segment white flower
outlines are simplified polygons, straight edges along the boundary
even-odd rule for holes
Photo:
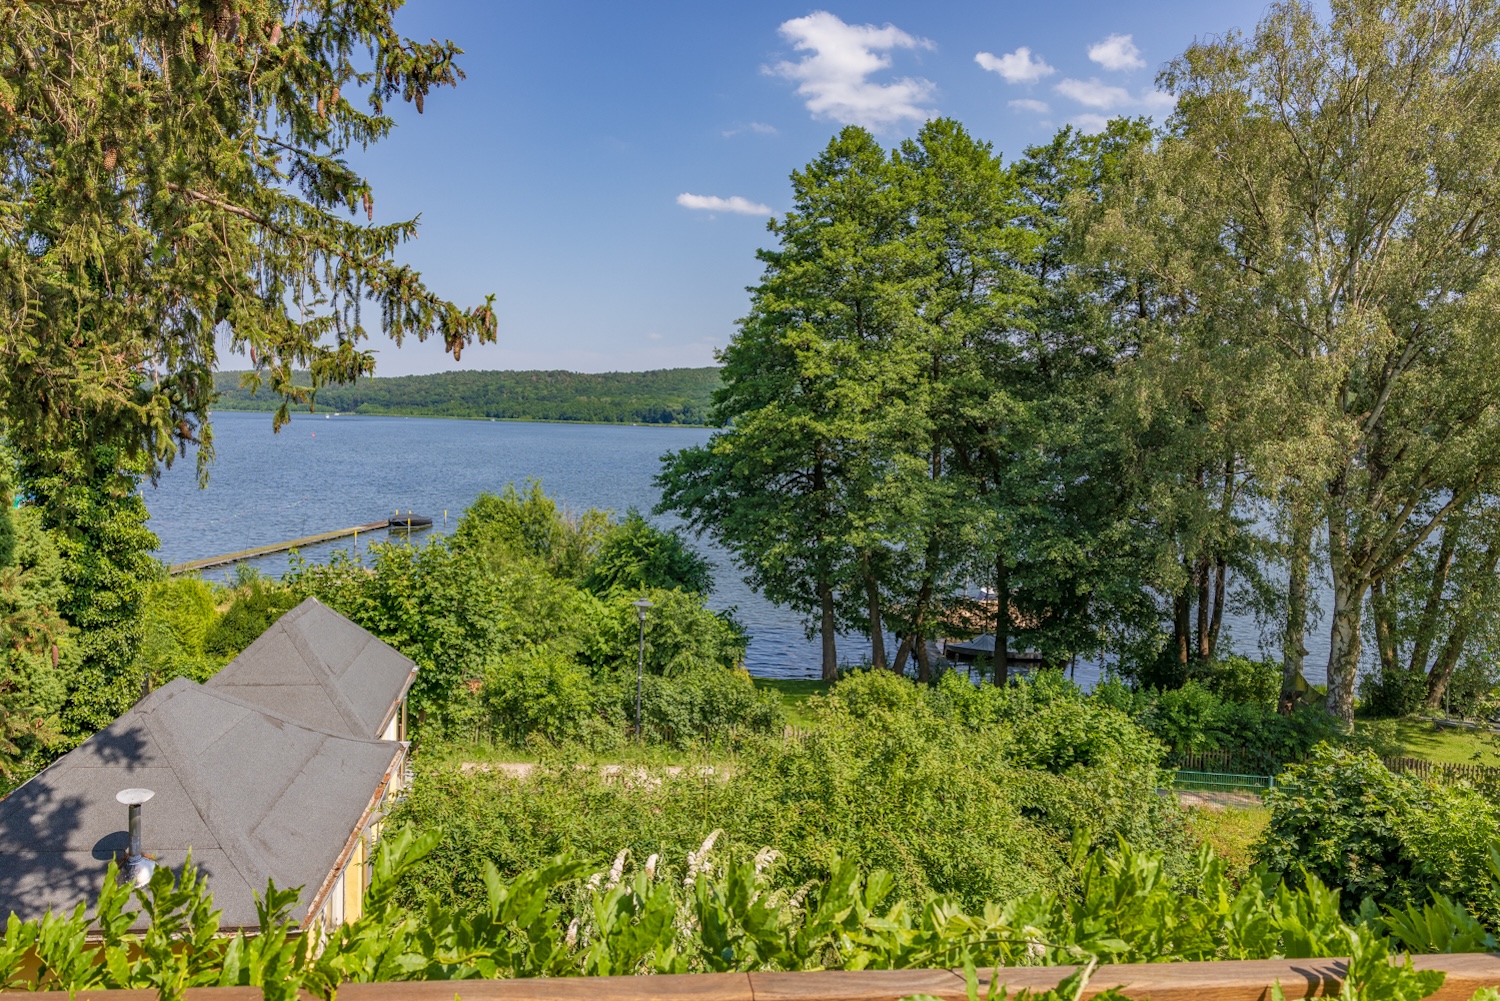
[[[754,861],[754,870],[756,875],[760,875],[771,865],[781,857],[781,853],[770,847],[763,847],[756,855]]]
[[[570,923],[567,930],[565,940],[567,946],[571,948],[577,943],[579,926],[579,920],[576,916]]]
[[[708,856],[716,840],[722,833],[722,829],[716,829],[707,836],[697,852],[690,852],[687,859],[688,865],[688,870],[683,882],[684,886],[691,885],[699,874],[709,874],[712,867],[708,860]]]
[[[606,892],[615,888],[619,883],[623,873],[625,862],[629,850],[627,847],[619,852],[609,873],[608,880],[604,888]]]
[[[649,881],[654,880],[656,876],[656,869],[659,858],[659,854],[653,853],[647,859],[644,867],[646,876]]]

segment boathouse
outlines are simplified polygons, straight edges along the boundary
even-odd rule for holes
[[[416,666],[364,630],[312,600],[292,611],[206,685],[179,678],[144,697],[136,706],[0,801],[0,916],[12,911],[25,919],[94,900],[112,859],[136,876],[159,864],[178,869],[189,857],[206,877],[225,931],[258,926],[254,895],[264,893],[269,879],[282,888],[302,887],[290,917],[305,929],[357,919],[368,878],[368,860],[383,817],[401,786],[407,746],[401,740],[401,712]]]

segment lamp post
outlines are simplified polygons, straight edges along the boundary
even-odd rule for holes
[[[639,645],[637,691],[635,714],[635,738],[639,743],[641,735],[641,716],[642,684],[644,661],[644,630],[647,612],[649,608],[653,607],[653,603],[643,597],[632,603],[637,612],[639,625]]]

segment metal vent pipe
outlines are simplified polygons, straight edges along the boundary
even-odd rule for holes
[[[118,802],[127,805],[128,817],[127,878],[137,886],[146,886],[156,863],[144,857],[142,822],[142,805],[154,796],[154,791],[142,788],[133,788],[120,791],[116,797]]]

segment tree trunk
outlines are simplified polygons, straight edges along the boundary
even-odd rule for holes
[[[1361,608],[1369,585],[1367,580],[1358,579],[1349,566],[1342,526],[1336,514],[1330,517],[1330,561],[1333,581],[1334,601],[1331,620],[1329,657],[1327,670],[1328,686],[1327,710],[1351,726],[1355,693],[1354,689],[1361,650]]]
[[[1306,654],[1305,639],[1308,581],[1311,558],[1313,519],[1305,501],[1293,500],[1293,507],[1287,599],[1287,618],[1283,638],[1283,677],[1278,709],[1283,714],[1289,713],[1295,703],[1298,681],[1301,677]]]
[[[818,590],[821,612],[822,670],[822,680],[830,682],[837,680],[836,622],[833,590],[831,584],[824,578],[818,582]]]
[[[1191,594],[1185,588],[1174,597],[1174,648],[1180,676],[1185,677],[1186,667],[1189,662],[1191,637],[1190,632],[1190,614]]]
[[[1433,710],[1441,708],[1448,687],[1464,646],[1472,630],[1478,610],[1478,603],[1469,595],[1465,595],[1456,618],[1453,630],[1443,647],[1428,677],[1427,708]],[[1500,565],[1500,545],[1491,544],[1486,551],[1482,572],[1477,579],[1487,581],[1493,578]]]
[[[996,621],[995,625],[994,684],[1000,687],[1008,684],[1009,671],[1008,654],[1010,617],[1009,600],[1010,594],[1009,571],[1004,554],[999,554],[996,561]]]
[[[1394,597],[1387,595],[1385,579],[1373,581],[1370,590],[1370,601],[1382,677],[1394,678],[1395,673],[1399,670],[1394,601]]]
[[[924,683],[930,681],[932,677],[932,668],[930,651],[925,637],[918,636],[915,642],[916,659],[918,667],[917,680]]]
[[[1225,589],[1227,569],[1227,561],[1221,557],[1216,562],[1215,568],[1213,604],[1209,630],[1209,639],[1207,657],[1211,661],[1216,657],[1217,645],[1221,631],[1225,601]]]
[[[1200,662],[1207,662],[1210,656],[1209,623],[1211,598],[1210,594],[1209,561],[1205,556],[1196,563],[1194,574],[1197,587],[1196,632],[1196,659]]]
[[[911,652],[911,635],[907,634],[899,638],[898,646],[892,666],[892,672],[899,674],[904,674],[906,664]]]
[[[1436,636],[1438,618],[1450,571],[1454,560],[1459,532],[1457,523],[1450,523],[1443,528],[1438,556],[1413,644],[1408,670],[1428,672],[1432,644]]]
[[[1425,704],[1426,709],[1435,711],[1441,709],[1446,691],[1468,635],[1470,624],[1465,616],[1465,620],[1457,624],[1442,648],[1428,678],[1428,688]]]
[[[870,568],[868,556],[864,557],[866,591],[868,606],[868,625],[871,642],[871,657],[873,666],[877,669],[885,669],[887,665],[883,632],[883,622],[880,607],[880,590],[878,582]]]

